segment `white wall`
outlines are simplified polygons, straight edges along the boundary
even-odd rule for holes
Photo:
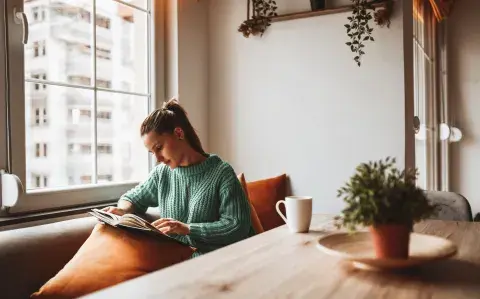
[[[336,198],[336,191],[350,176],[358,163],[391,155],[398,158],[400,167],[404,165],[405,148],[405,121],[402,0],[396,3],[397,8],[390,29],[376,29],[374,35],[376,42],[367,45],[365,58],[361,69],[354,64],[352,54],[345,44],[348,39],[345,32],[347,13],[274,23],[262,38],[252,37],[245,39],[236,29],[246,16],[246,1],[230,0],[210,0],[209,13],[210,48],[209,53],[209,139],[210,149],[232,163],[237,172],[245,172],[249,181],[286,173],[290,176],[292,192],[298,195],[312,195],[315,199],[314,208],[315,212],[338,212],[343,206],[343,202]],[[276,0],[283,12],[292,11],[284,9],[289,0]],[[309,6],[309,0],[299,0],[305,9]],[[301,10],[300,5],[295,5],[295,10]]]
[[[480,190],[479,186],[480,170],[480,55],[480,1],[476,0],[457,1],[448,23],[449,49],[449,98],[451,102],[450,109],[453,119],[453,124],[462,130],[464,137],[460,142],[451,144],[451,190],[461,193],[470,201],[474,213],[480,212]]]
[[[187,111],[192,125],[194,126],[205,149],[208,148],[208,33],[208,1],[187,0],[177,1],[170,0],[168,3],[167,9],[169,17],[167,17],[167,36],[169,45],[167,49],[167,71],[169,78],[167,84],[167,97],[178,96],[181,103]]]

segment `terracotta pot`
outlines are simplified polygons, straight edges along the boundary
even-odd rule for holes
[[[372,240],[377,258],[396,259],[406,259],[409,255],[409,249],[410,233],[412,229],[412,225],[397,225],[383,224],[381,225],[371,226],[370,231],[372,236]]]

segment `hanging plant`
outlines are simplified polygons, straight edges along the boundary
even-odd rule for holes
[[[365,52],[365,43],[371,41],[376,41],[372,35],[374,28],[370,26],[371,20],[382,27],[386,24],[388,28],[390,24],[391,9],[393,4],[392,0],[382,1],[375,1],[369,2],[366,0],[351,0],[353,3],[352,15],[347,18],[349,20],[349,24],[345,24],[347,34],[350,39],[346,44],[351,50],[355,54],[354,59],[358,66],[361,66],[361,59]],[[385,3],[384,7],[373,14],[372,13],[375,9],[374,3]]]
[[[268,27],[271,26],[271,17],[277,16],[276,9],[277,11],[277,6],[275,0],[247,0],[247,19],[239,26],[238,31],[242,33],[244,37],[248,38],[251,35],[257,36],[258,35],[262,36]],[[251,2],[253,5],[253,9],[252,16],[250,19],[250,6]]]

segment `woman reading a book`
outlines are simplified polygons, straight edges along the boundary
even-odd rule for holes
[[[155,110],[142,123],[140,131],[145,146],[156,158],[159,164],[151,172],[146,180],[120,197],[117,207],[108,207],[103,210],[119,215],[127,213],[143,213],[150,207],[158,207],[162,218],[151,224],[163,232],[189,244],[197,249],[196,255],[205,253],[247,238],[254,234],[250,219],[250,206],[239,181],[232,167],[216,155],[206,153],[203,149],[200,141],[184,110],[174,98],[164,104],[162,108]]]

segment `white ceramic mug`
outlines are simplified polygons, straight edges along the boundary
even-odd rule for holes
[[[276,208],[277,212],[282,218],[286,223],[291,232],[308,232],[310,226],[312,215],[312,197],[304,196],[286,196],[285,200],[281,200],[276,203]],[[279,206],[282,202],[286,208],[286,216],[280,211]]]

